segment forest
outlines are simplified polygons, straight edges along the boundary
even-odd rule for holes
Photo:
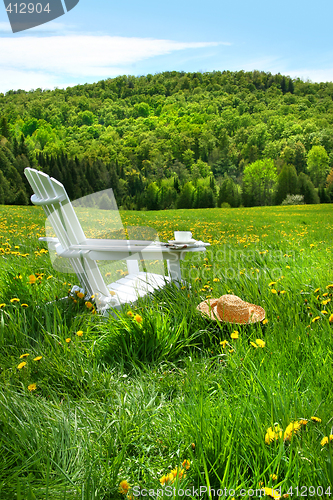
[[[28,166],[42,170],[62,182],[72,200],[112,187],[119,209],[136,210],[254,206],[307,203],[333,203],[333,82],[313,83],[280,75],[257,71],[190,73],[172,71],[142,76],[122,76],[97,82],[60,89],[12,90],[0,95],[0,204],[27,205],[32,193],[23,173]]]

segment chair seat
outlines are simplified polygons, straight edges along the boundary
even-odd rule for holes
[[[148,293],[152,293],[156,290],[162,288],[166,283],[171,281],[171,277],[165,277],[157,274],[141,272],[137,274],[130,274],[107,286],[108,290],[114,292],[120,304],[135,302],[139,297],[143,297]]]

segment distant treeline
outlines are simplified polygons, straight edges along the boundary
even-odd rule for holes
[[[312,83],[263,72],[223,72],[206,73],[168,72],[140,77],[124,76],[84,85],[55,90],[11,91],[0,95],[0,204],[28,204],[31,192],[22,171],[28,166],[40,169],[64,183],[71,200],[112,186],[119,207],[127,209],[201,208],[219,206],[251,206],[281,204],[288,195],[301,195],[306,203],[333,202],[333,83]]]

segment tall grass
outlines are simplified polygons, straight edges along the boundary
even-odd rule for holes
[[[0,437],[2,454],[0,462],[0,499],[64,499],[105,500],[130,497],[141,488],[160,492],[154,496],[162,499],[168,485],[174,487],[171,498],[184,498],[180,488],[190,491],[188,498],[216,498],[220,488],[220,498],[239,498],[241,490],[258,489],[257,494],[246,493],[242,498],[260,498],[259,487],[273,488],[285,495],[292,487],[296,499],[296,486],[314,486],[314,498],[329,498],[328,488],[333,484],[332,443],[321,444],[323,437],[332,435],[332,342],[333,326],[332,217],[331,205],[255,209],[182,211],[157,213],[123,213],[123,219],[130,225],[152,225],[158,230],[161,240],[171,239],[173,230],[190,229],[196,238],[212,242],[205,254],[191,254],[182,265],[187,284],[179,289],[171,285],[106,319],[92,314],[81,304],[63,300],[77,277],[54,272],[37,236],[42,234],[43,217],[39,208],[1,207],[0,262],[0,319]],[[201,316],[195,306],[207,297],[217,297],[225,293],[234,293],[247,301],[265,307],[267,323],[242,326],[215,323]],[[280,425],[281,435],[269,444],[265,442],[266,429]],[[308,421],[288,437],[283,434],[290,422]],[[119,483],[126,480],[132,488],[126,495],[119,492]],[[264,347],[255,347],[257,338],[265,342]],[[236,329],[239,337],[234,340],[231,335]]]

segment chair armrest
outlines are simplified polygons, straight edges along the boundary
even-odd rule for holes
[[[60,202],[67,200],[67,198],[65,194],[55,197],[46,199],[40,198],[35,194],[31,196],[31,201],[34,205],[41,206],[46,206]]]
[[[59,239],[54,237],[41,237],[40,236],[39,241],[44,241],[50,243],[48,242],[53,243],[59,243]]]
[[[71,245],[70,249],[77,250],[106,251],[121,251],[132,252],[136,253],[144,250],[151,249],[155,251],[165,249],[164,245],[158,242],[139,240],[126,240],[88,239],[77,245]]]

